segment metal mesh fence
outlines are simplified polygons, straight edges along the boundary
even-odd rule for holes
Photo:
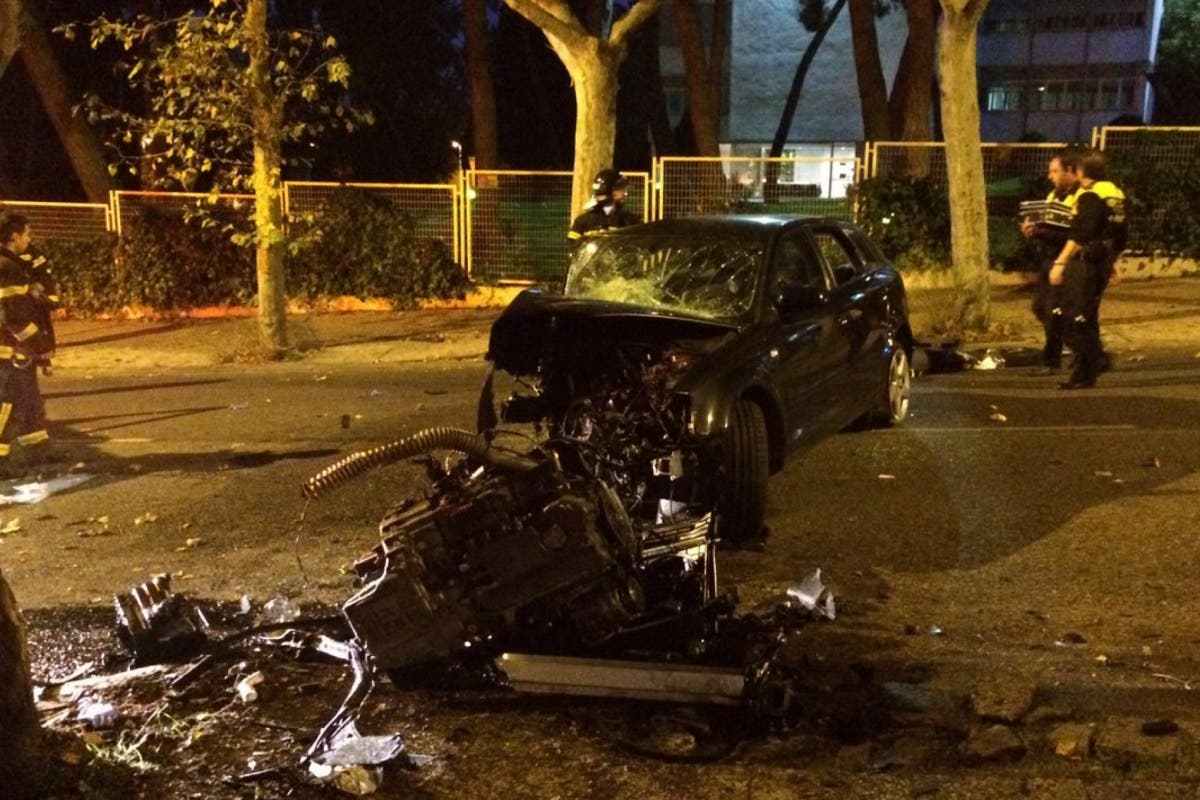
[[[473,279],[479,282],[555,282],[564,280],[568,261],[567,233],[571,223],[572,172],[472,170],[466,173],[466,232],[468,269]],[[648,174],[622,172],[629,182],[626,209],[637,217],[648,219]]]
[[[983,143],[982,149],[987,200],[989,215],[1015,219],[1020,201],[1044,196],[1050,188],[1046,177],[1050,158],[1068,145],[1061,143]],[[944,145],[940,143],[918,142],[878,142],[872,146],[872,162],[869,167],[870,177],[927,179],[944,192],[948,184]]]
[[[1128,250],[1142,253],[1163,252],[1194,257],[1200,250],[1200,198],[1196,191],[1196,176],[1200,174],[1200,127],[1104,127],[1097,130],[1094,141],[1108,158],[1110,176],[1127,194]]]
[[[103,236],[113,228],[110,207],[103,204],[19,201],[0,200],[0,207],[9,208],[24,215],[28,220],[36,238],[40,240],[59,242],[89,242]]]
[[[337,193],[349,189],[361,191],[390,203],[408,217],[417,236],[440,240],[452,248],[455,260],[461,263],[458,202],[459,187],[452,184],[389,184],[367,183],[301,182],[287,182],[284,186],[284,213],[287,218],[293,219],[308,215],[320,215]]]
[[[767,213],[802,214],[846,218],[852,218],[852,206],[844,187],[853,182],[858,168],[858,159],[807,157],[791,158],[742,157],[702,158],[664,157],[658,163],[656,217],[662,219],[703,214],[763,214]]]
[[[253,221],[254,196],[239,194],[219,194],[125,191],[116,191],[111,193],[114,227],[118,234],[123,234],[149,214],[187,215],[192,213],[201,214],[215,212],[238,221],[243,221],[249,226]]]

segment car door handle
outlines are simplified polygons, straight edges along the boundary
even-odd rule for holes
[[[860,309],[856,308],[852,308],[841,314],[838,318],[839,323],[843,324],[847,324],[858,320],[862,317],[864,312]]]

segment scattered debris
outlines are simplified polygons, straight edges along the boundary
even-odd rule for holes
[[[159,515],[153,512],[147,512],[141,515],[140,515],[134,519],[134,524],[137,525],[149,524],[158,521]]]
[[[1147,736],[1163,736],[1173,734],[1179,732],[1179,725],[1171,719],[1157,719],[1144,722],[1141,726],[1141,732]]]
[[[1155,456],[1144,462],[1143,466],[1150,468],[1161,468],[1161,462],[1159,457]]]
[[[965,742],[960,745],[959,752],[969,763],[1010,763],[1018,761],[1023,758],[1026,752],[1025,745],[1013,730],[1003,725],[994,725],[989,727],[972,731]]]
[[[264,683],[265,677],[261,671],[256,671],[241,678],[235,685],[235,690],[240,701],[244,703],[252,703],[258,700],[259,695],[257,687]]]
[[[897,475],[887,473],[882,473],[877,476],[881,480],[895,480]]]
[[[204,538],[194,537],[190,537],[186,539],[184,544],[175,548],[175,552],[182,552],[190,550],[204,544],[205,542]]]
[[[1007,421],[1007,416],[1000,412],[996,411],[989,415],[989,419],[993,421],[1002,423]]]
[[[236,411],[245,410],[249,408],[249,403],[233,403],[228,406],[228,410]]]
[[[113,704],[106,702],[91,702],[84,705],[80,710],[77,716],[78,720],[84,722],[93,730],[101,730],[115,727],[121,718],[120,713]]]
[[[1108,470],[1094,470],[1094,477],[1113,477],[1113,473]]]
[[[209,624],[203,613],[182,595],[170,592],[171,575],[161,574],[115,598],[119,636],[123,644],[133,653],[136,663],[142,664],[174,659],[188,658],[196,654],[206,643]]]
[[[3,522],[3,526],[0,526],[0,534],[9,534],[18,532],[22,530],[22,525],[19,517],[15,517]]]
[[[836,613],[835,601],[832,594],[821,582],[821,572],[819,568],[799,584],[791,587],[787,590],[788,599],[793,601],[801,608],[831,620],[835,619]]]
[[[1005,359],[998,350],[992,349],[988,349],[983,357],[974,361],[970,368],[977,370],[995,370],[1004,367],[1005,363]]]
[[[295,621],[301,616],[301,611],[298,606],[286,597],[276,597],[266,603],[262,610],[262,619],[265,624],[278,624]]]
[[[1092,754],[1094,750],[1096,734],[1095,726],[1091,724],[1075,723],[1066,723],[1056,727],[1048,734],[1048,740],[1057,756],[1077,760],[1086,758]]]
[[[36,504],[52,495],[75,487],[92,479],[95,475],[87,473],[73,473],[56,477],[46,481],[13,485],[11,493],[0,493],[0,505],[19,504]]]

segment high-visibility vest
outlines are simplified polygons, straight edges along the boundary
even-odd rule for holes
[[[1075,203],[1083,193],[1092,193],[1098,196],[1108,208],[1109,212],[1103,236],[1106,241],[1118,252],[1125,248],[1126,236],[1125,196],[1122,190],[1112,182],[1107,180],[1094,182],[1089,188],[1080,188],[1076,194]],[[1072,211],[1077,214],[1077,205]]]

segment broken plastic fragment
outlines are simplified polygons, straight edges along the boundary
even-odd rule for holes
[[[363,796],[375,793],[379,788],[382,782],[382,770],[375,768],[369,768],[357,765],[347,766],[327,766],[312,761],[309,765],[309,772],[315,778],[332,786],[345,793],[357,796]]]
[[[787,592],[788,597],[805,609],[832,620],[836,613],[835,603],[832,595],[821,581],[821,571],[819,567],[813,573],[798,584],[789,588]]]
[[[278,597],[269,601],[264,605],[262,613],[264,622],[268,624],[275,624],[294,621],[301,616],[301,611],[292,601],[285,597]]]
[[[32,504],[37,503],[56,493],[75,487],[91,479],[95,475],[84,473],[75,473],[57,477],[47,481],[14,485],[11,492],[0,494],[0,505],[15,504]]]
[[[114,727],[120,719],[120,713],[111,703],[103,702],[94,702],[86,705],[80,710],[77,719],[84,722],[95,731]]]
[[[1001,368],[1005,365],[1005,358],[997,351],[992,349],[988,349],[984,357],[971,365],[972,369],[981,370],[993,370]]]
[[[239,698],[243,703],[251,703],[257,700],[259,695],[257,687],[265,681],[265,677],[261,671],[256,671],[238,681],[235,688]]]

